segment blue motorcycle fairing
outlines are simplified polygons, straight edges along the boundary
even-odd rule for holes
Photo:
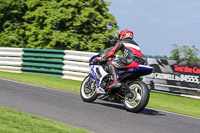
[[[100,65],[95,63],[94,64],[94,60],[93,62],[94,58],[95,58],[99,56],[100,55],[102,55],[100,54],[104,52],[100,52],[100,53],[96,55],[91,57],[89,61],[89,66],[92,65]]]
[[[140,76],[148,75],[148,74],[152,73],[153,69],[152,67],[140,65],[141,66],[136,66],[132,69],[122,70],[118,70],[118,74],[120,77],[121,74],[135,72],[140,72],[141,75]]]
[[[94,70],[94,64],[91,68],[91,76],[92,74],[95,79],[97,87],[98,89],[100,86],[100,85],[97,79],[98,79],[97,75]]]

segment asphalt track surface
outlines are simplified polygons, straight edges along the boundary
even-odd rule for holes
[[[1,79],[0,80],[0,106],[4,106],[24,112],[34,114],[67,124],[72,125],[78,127],[84,128],[92,132],[99,133],[200,133],[200,119],[166,112],[161,111],[147,108],[140,113],[133,113],[127,112],[124,108],[122,104],[118,104],[97,100],[93,103],[87,103],[83,102],[78,94],[61,91],[24,84]]]

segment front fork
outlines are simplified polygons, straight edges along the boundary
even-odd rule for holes
[[[91,73],[89,74],[90,76],[87,81],[86,85],[88,85],[89,82],[92,76]]]
[[[94,89],[88,86],[88,84],[90,81],[92,77],[94,78],[95,84],[96,86],[100,83],[97,81],[97,78],[96,80],[91,73],[88,74],[90,75],[86,83],[87,88],[91,90],[95,90]],[[95,87],[95,88],[96,88],[97,87]]]

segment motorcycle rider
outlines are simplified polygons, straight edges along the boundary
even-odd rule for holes
[[[143,56],[138,44],[133,40],[133,32],[129,30],[122,30],[119,35],[118,38],[119,39],[117,43],[115,44],[114,48],[107,53],[106,53],[104,57],[97,58],[99,59],[97,60],[101,61],[109,58],[113,56],[114,56],[120,49],[123,55],[123,58],[118,58],[106,63],[107,66],[109,70],[109,74],[113,75],[112,76],[113,81],[111,85],[107,88],[111,88],[118,87],[121,85],[119,84],[117,76],[118,78],[117,69],[115,68],[122,69],[129,69],[139,65],[144,64]]]

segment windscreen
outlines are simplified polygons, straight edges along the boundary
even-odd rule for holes
[[[100,55],[101,56],[103,56],[109,52],[112,48],[108,48],[104,50]]]

